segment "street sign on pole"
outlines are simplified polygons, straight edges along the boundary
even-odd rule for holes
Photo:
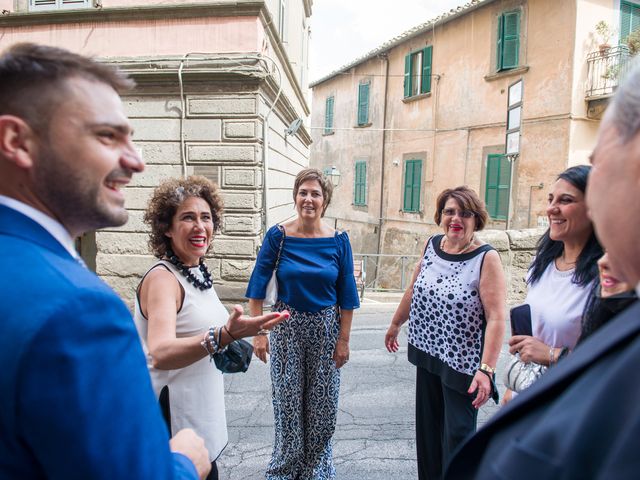
[[[507,121],[506,135],[505,146],[506,144],[505,154],[509,156],[513,155],[517,156],[520,152],[520,130],[522,118],[523,79],[521,79],[509,85],[508,92],[508,98]]]
[[[506,228],[509,229],[512,212],[512,203],[511,199],[513,192],[514,164],[520,153],[520,134],[523,110],[523,80],[519,79],[510,85],[508,89],[508,99],[506,129],[505,148],[505,155],[507,160],[511,163],[509,185],[508,208],[506,223]]]

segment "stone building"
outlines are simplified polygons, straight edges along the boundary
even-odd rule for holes
[[[465,184],[476,190],[485,201],[492,218],[487,229],[519,229],[545,225],[547,193],[557,174],[569,166],[588,162],[604,106],[611,95],[629,52],[624,46],[612,47],[640,23],[640,3],[616,0],[475,0],[410,30],[311,84],[313,95],[311,165],[340,171],[340,180],[326,218],[350,232],[354,252],[373,254],[418,255],[429,235],[439,230],[433,219],[435,200],[443,189]],[[376,272],[376,265],[367,265],[367,284],[376,280],[379,286],[397,286],[397,281],[385,283],[385,277],[397,277],[397,268],[388,265]],[[518,155],[505,157],[509,89],[513,111],[509,127]],[[594,28],[602,20],[614,34],[608,42]]]
[[[0,17],[0,49],[19,41],[30,41],[64,47],[121,67],[137,81],[137,88],[122,99],[135,130],[134,139],[147,165],[145,172],[136,176],[125,191],[131,220],[123,227],[92,232],[79,240],[83,258],[130,304],[141,274],[153,262],[147,247],[147,229],[141,219],[152,189],[165,178],[194,173],[208,176],[220,185],[226,206],[220,233],[216,234],[208,263],[213,274],[217,292],[224,301],[243,298],[245,285],[266,227],[292,214],[291,188],[295,174],[308,165],[310,136],[303,124],[294,132],[286,133],[287,127],[298,119],[307,119],[309,112],[306,85],[308,39],[312,0],[162,0],[0,0],[0,10],[7,12]]]

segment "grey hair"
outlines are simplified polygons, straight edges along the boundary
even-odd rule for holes
[[[179,204],[183,203],[187,196],[185,190],[184,186],[180,186],[175,189],[174,194],[175,199],[176,199],[178,204]]]
[[[640,61],[634,60],[632,62],[630,71],[625,77],[618,89],[611,103],[612,115],[612,121],[625,143],[632,139],[640,129]]]

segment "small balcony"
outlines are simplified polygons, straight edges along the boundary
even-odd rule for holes
[[[620,81],[628,71],[630,64],[630,55],[629,48],[625,45],[620,45],[601,51],[590,52],[587,57],[587,62],[588,72],[585,99],[588,103],[588,118],[601,119],[609,99],[615,91]]]

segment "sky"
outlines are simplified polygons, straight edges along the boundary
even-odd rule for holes
[[[469,2],[469,0],[314,0],[312,6],[310,51],[309,56],[309,81],[317,80],[361,56],[401,33],[427,21],[450,9]]]

